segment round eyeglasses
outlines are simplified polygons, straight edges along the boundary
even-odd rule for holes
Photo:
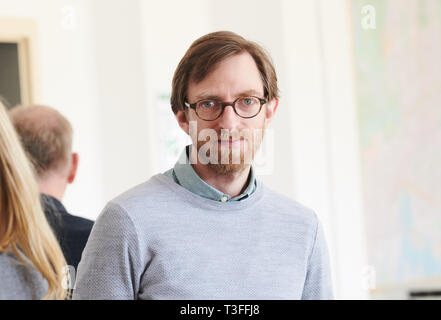
[[[196,115],[201,119],[207,121],[213,121],[221,117],[224,111],[225,107],[232,106],[236,114],[242,118],[248,119],[256,116],[260,113],[262,106],[268,101],[265,99],[253,96],[248,96],[246,97],[238,97],[235,101],[231,102],[223,102],[217,99],[204,99],[196,102],[192,104],[185,102],[186,106],[195,110]]]

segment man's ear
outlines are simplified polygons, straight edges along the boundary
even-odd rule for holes
[[[265,113],[265,130],[271,122],[274,117],[274,116],[279,104],[279,100],[275,98],[274,98],[266,104]]]
[[[69,184],[73,183],[75,179],[77,171],[79,159],[79,157],[78,153],[72,153],[71,158],[71,165],[69,171],[67,180]]]
[[[189,125],[188,116],[185,110],[178,110],[175,115],[179,125],[183,131],[189,135]]]

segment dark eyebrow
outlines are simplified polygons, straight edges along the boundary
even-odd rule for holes
[[[196,98],[197,101],[203,100],[210,99],[222,100],[219,96],[207,93],[202,93],[196,96]],[[236,97],[255,96],[260,97],[261,95],[260,93],[255,90],[251,89],[249,90],[247,90],[236,95]]]
[[[258,97],[262,95],[259,92],[252,89],[250,90],[248,90],[241,93],[237,95],[238,97],[249,96],[256,96]]]
[[[221,100],[220,97],[215,95],[202,93],[203,94],[198,95],[195,97],[196,101],[211,99]]]

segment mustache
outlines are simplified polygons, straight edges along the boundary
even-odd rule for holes
[[[221,128],[221,129],[205,128],[197,132],[194,132],[191,137],[193,141],[199,143],[199,142],[213,144],[218,144],[228,142],[245,143],[250,147],[253,145],[259,145],[263,138],[264,132],[260,127],[259,129],[253,128],[236,129],[230,130]]]
[[[252,134],[250,130],[236,130],[232,131],[223,129],[220,131],[216,131],[216,135],[218,138],[218,140],[226,140],[224,141],[232,140],[236,140],[240,139],[245,140],[249,140],[252,138]]]

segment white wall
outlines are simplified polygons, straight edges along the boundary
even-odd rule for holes
[[[368,287],[370,273],[370,268],[367,264],[367,258],[361,194],[361,180],[359,134],[356,99],[355,98],[354,69],[352,35],[352,26],[348,1],[342,0],[330,2],[325,0],[318,0],[318,17],[321,29],[323,78],[323,91],[325,96],[326,136],[326,141],[328,177],[328,190],[330,197],[330,209],[331,213],[328,226],[332,233],[333,238],[335,273],[335,279],[338,284],[339,296],[343,299],[364,299],[369,298]]]
[[[91,32],[94,38],[95,50],[95,70],[97,74],[97,107],[99,108],[101,128],[99,149],[103,158],[101,166],[104,173],[101,186],[105,202],[128,189],[148,179],[152,173],[150,155],[151,150],[148,140],[148,121],[150,116],[147,112],[144,91],[146,87],[146,74],[143,69],[145,58],[143,47],[144,36],[142,30],[141,11],[141,0],[120,1],[94,0],[89,2],[94,18],[94,24]]]
[[[366,264],[360,193],[357,120],[355,116],[356,107],[353,99],[351,30],[347,2],[343,0],[328,1],[324,0],[304,1],[283,0],[283,9],[285,58],[288,77],[287,81],[290,87],[285,102],[291,106],[291,122],[293,130],[291,144],[293,155],[292,173],[294,184],[293,198],[314,209],[323,223],[330,251],[336,297],[340,299],[364,299],[368,297],[367,292],[363,286],[363,272]]]
[[[103,161],[101,150],[99,149],[101,128],[100,113],[98,106],[97,84],[95,63],[96,55],[91,30],[93,30],[91,11],[88,0],[74,0],[76,12],[76,27],[72,29],[63,28],[64,15],[63,9],[73,1],[55,0],[42,0],[38,1],[26,0],[0,0],[0,16],[5,17],[27,18],[35,20],[38,26],[38,33],[37,54],[38,58],[39,100],[34,102],[50,105],[58,109],[72,122],[74,130],[74,149],[80,153],[80,165],[77,180],[67,191],[65,203],[69,209],[76,214],[87,217],[95,217],[97,212],[101,209],[104,201],[103,192],[103,173],[101,165]]]
[[[40,91],[36,103],[46,104],[60,110],[71,122],[74,129],[74,150],[80,154],[80,164],[76,181],[68,187],[64,202],[69,211],[78,215],[95,219],[107,201],[128,188],[144,181],[154,173],[150,153],[148,119],[145,97],[145,85],[144,55],[140,1],[132,1],[44,0],[40,1],[24,0],[10,1],[0,0],[0,17],[25,18],[35,20],[38,26],[37,60],[39,73],[37,77]]]

